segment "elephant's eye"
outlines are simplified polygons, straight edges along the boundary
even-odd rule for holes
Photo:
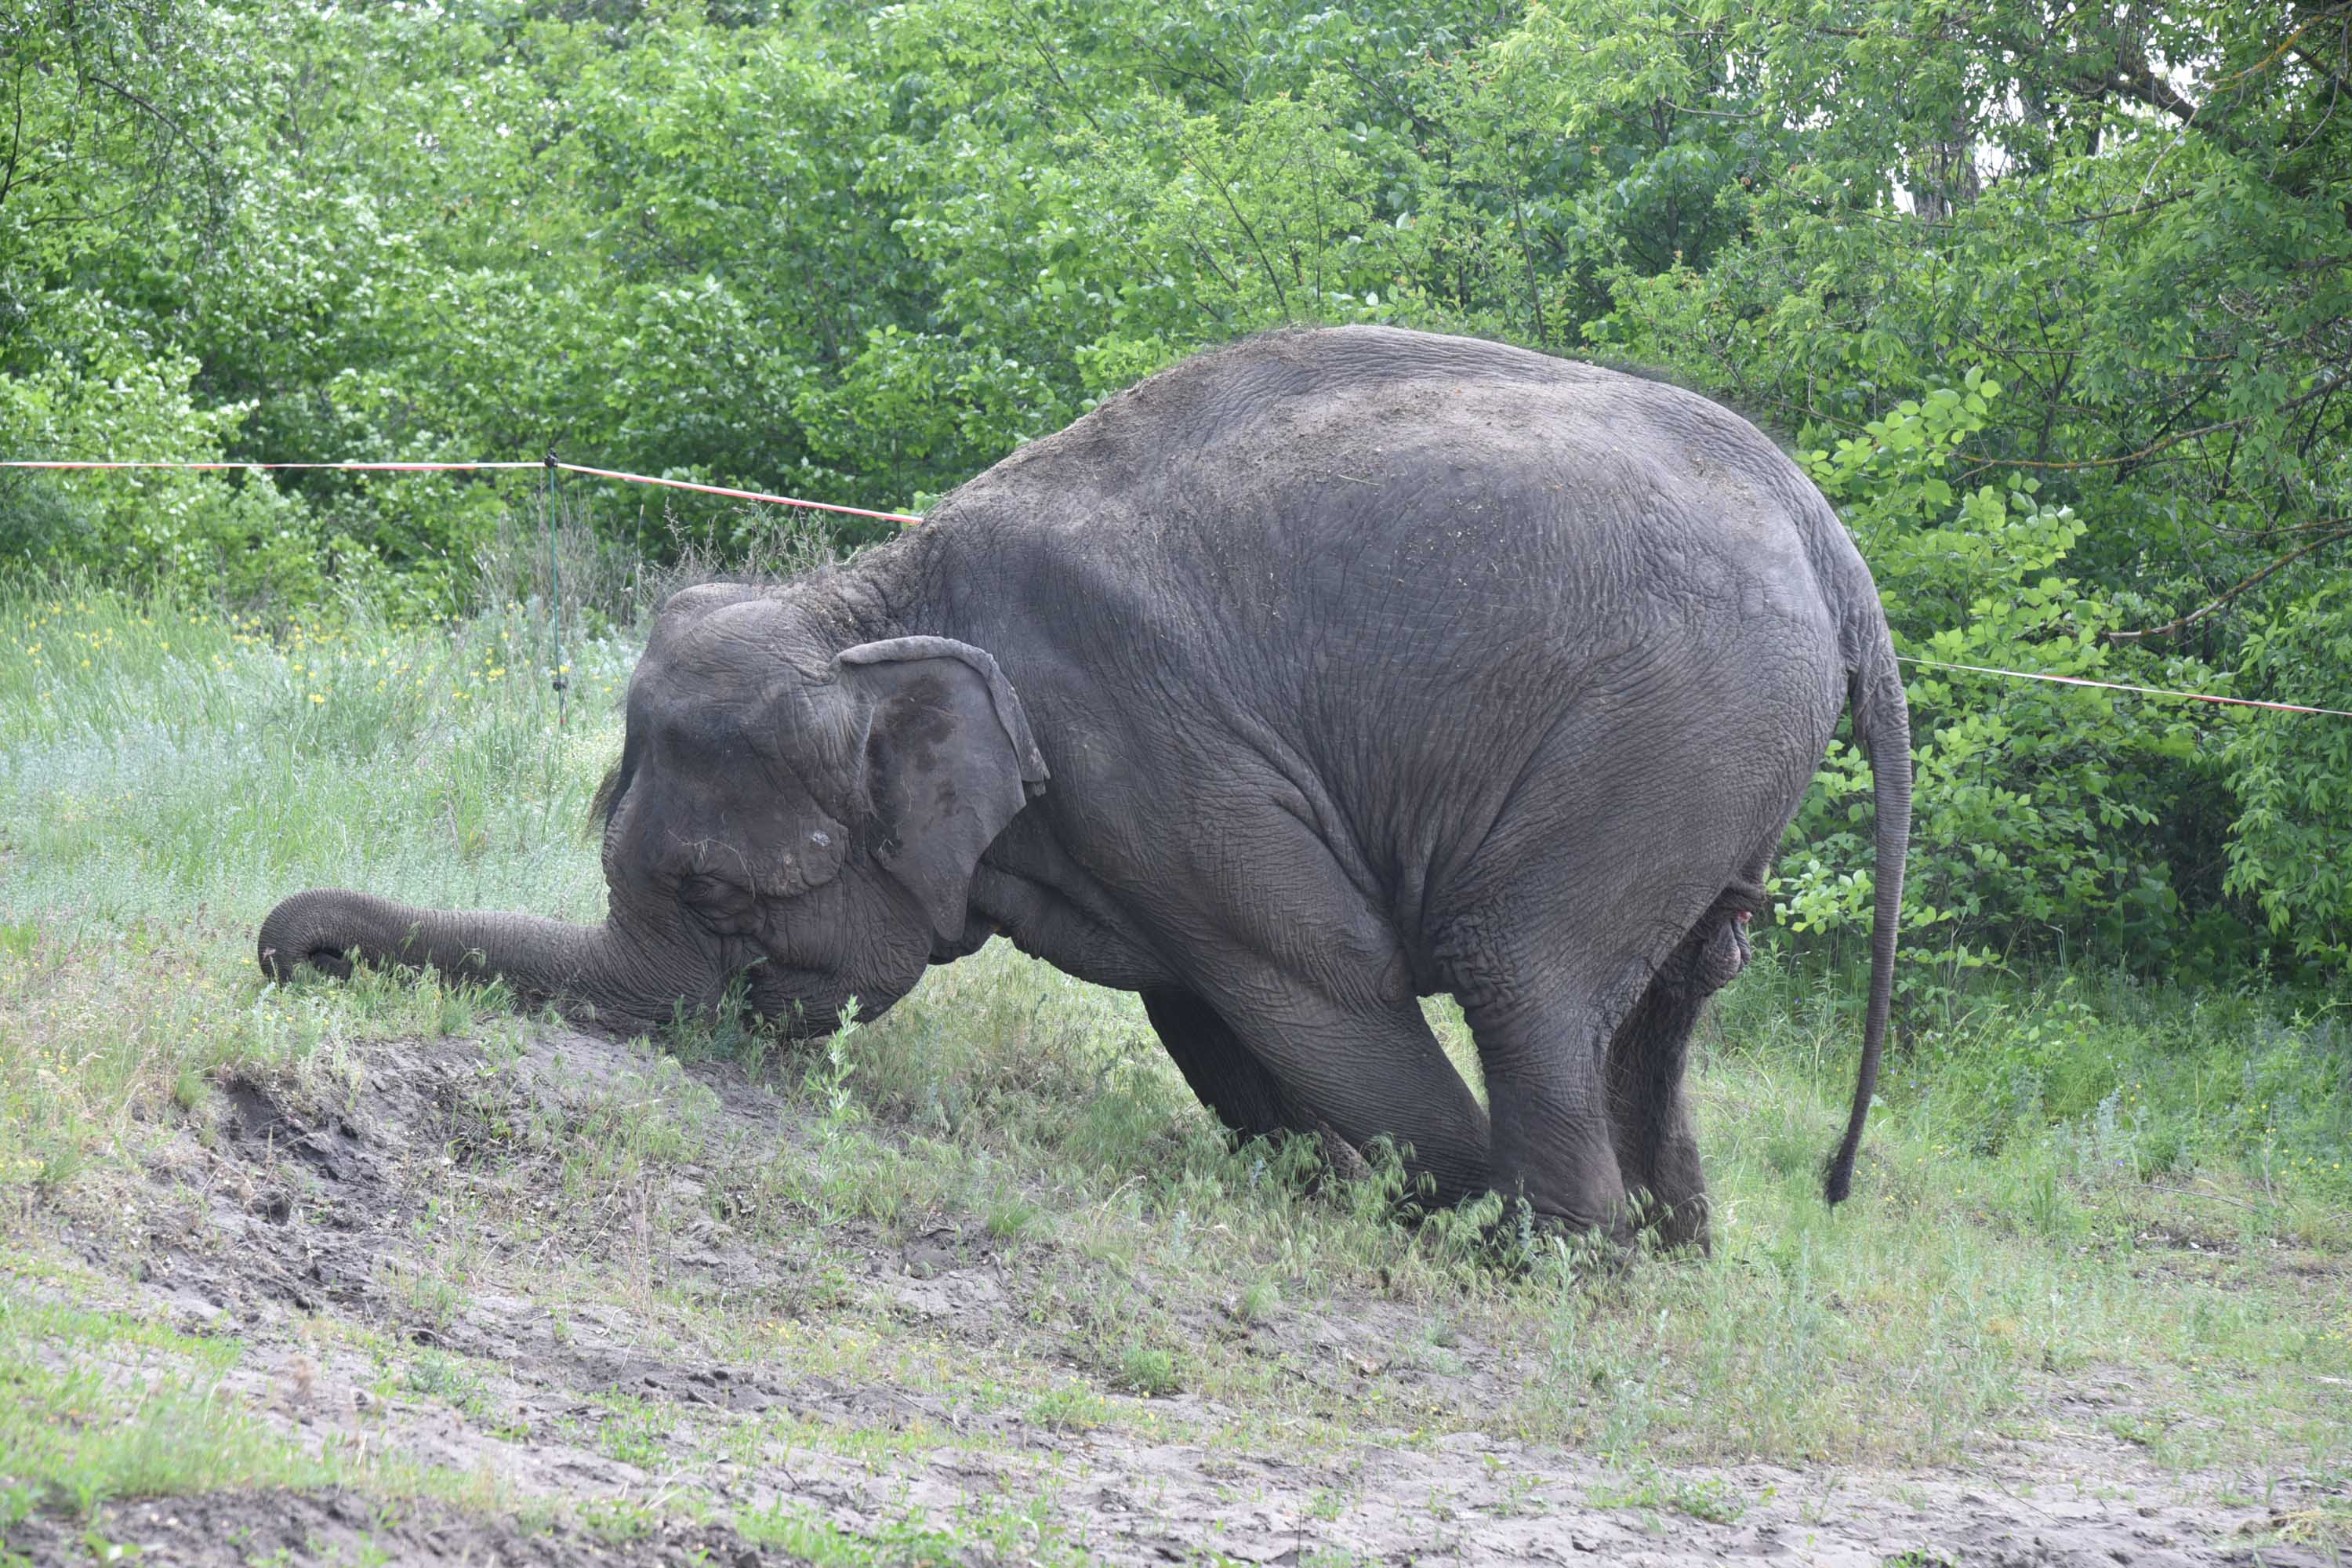
[[[716,934],[734,936],[756,935],[761,924],[757,899],[750,889],[707,874],[692,873],[681,879],[678,892],[681,902],[698,921]]]

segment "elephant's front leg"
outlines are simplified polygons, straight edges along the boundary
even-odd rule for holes
[[[1453,1206],[1486,1190],[1487,1131],[1485,1113],[1436,1040],[1415,1002],[1377,998],[1369,989],[1341,997],[1248,955],[1234,951],[1223,959],[1203,1011],[1218,1020],[1238,1020],[1225,1033],[1276,1085],[1286,1126],[1319,1136],[1326,1147],[1361,1151],[1384,1137],[1397,1149],[1414,1199],[1429,1206]],[[1350,1174],[1345,1155],[1333,1163]]]
[[[1148,1015],[1163,1045],[1195,1094],[1232,1131],[1244,1140],[1271,1136],[1278,1132],[1312,1131],[1266,1068],[1206,1002],[1181,987],[1149,988],[1140,993]]]
[[[1239,1138],[1268,1138],[1276,1132],[1317,1139],[1332,1171],[1345,1180],[1360,1180],[1372,1174],[1360,1146],[1311,1103],[1286,1089],[1255,1052],[1201,996],[1172,988],[1143,991],[1143,1006],[1169,1055],[1203,1104]],[[1379,1126],[1402,1142],[1419,1119],[1382,1118]]]

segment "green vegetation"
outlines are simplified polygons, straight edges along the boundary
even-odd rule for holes
[[[0,1532],[46,1506],[89,1516],[103,1502],[121,1498],[167,1497],[232,1488],[363,1485],[394,1495],[457,1491],[452,1478],[427,1476],[411,1462],[329,1447],[317,1450],[273,1426],[226,1378],[240,1359],[236,1343],[176,1333],[139,1317],[43,1302],[34,1293],[60,1281],[34,1279],[19,1261],[0,1287],[0,1452],[9,1456],[0,1473]]]
[[[0,1309],[0,1378],[7,1387],[0,1430],[6,1442],[8,1493],[0,1500],[0,1525],[12,1524],[37,1505],[63,1502],[85,1513],[110,1497],[171,1495],[240,1484],[322,1485],[340,1479],[335,1466],[310,1458],[249,1413],[216,1396],[217,1385],[202,1377],[206,1363],[218,1362],[216,1347],[200,1341],[172,1346],[150,1325],[88,1313],[39,1309],[12,1295]],[[49,1358],[79,1351],[129,1361],[127,1387],[108,1365],[86,1361],[58,1368]]]
[[[2195,0],[2161,12],[1898,0],[1642,9],[1606,0],[1171,5],[1130,0],[909,0],[347,7],[292,0],[38,0],[1,20],[0,121],[16,126],[0,183],[0,449],[13,455],[362,458],[572,457],[898,510],[925,500],[1189,350],[1282,322],[1381,320],[1656,364],[1777,425],[1838,501],[1884,587],[1903,652],[1932,659],[2352,707],[2352,121],[2336,111],[2352,67],[2336,10]],[[2327,847],[2352,837],[2352,727],[1919,668],[1912,686],[1921,780],[1908,938],[1915,991],[1994,960],[2040,953],[2231,985],[2253,973],[2335,984],[2352,953],[2352,875]],[[544,592],[534,478],[20,474],[0,478],[0,560],[192,591],[295,621],[355,597],[407,618],[473,607],[485,552],[499,564],[492,602]],[[591,531],[564,575],[600,627],[597,584],[689,541],[740,555],[772,521],[704,502],[575,484],[568,507]],[[1798,823],[1778,893],[1792,926],[1814,942],[1850,933],[1869,893],[1852,759],[1841,759]]]

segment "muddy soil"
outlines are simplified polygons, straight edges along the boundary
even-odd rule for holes
[[[1753,1467],[1614,1472],[1576,1454],[1484,1435],[1377,1432],[1304,1449],[1270,1424],[1188,1394],[1146,1400],[1093,1381],[1091,1415],[896,1375],[886,1332],[896,1328],[977,1368],[1014,1360],[1086,1378],[1088,1359],[1059,1342],[1038,1247],[1000,1245],[977,1216],[946,1216],[899,1237],[843,1223],[750,1238],[719,1200],[761,1167],[806,1158],[806,1114],[728,1066],[655,1067],[638,1048],[568,1030],[541,1030],[494,1045],[457,1041],[372,1047],[352,1085],[229,1080],[215,1123],[162,1153],[142,1194],[106,1215],[57,1214],[37,1244],[79,1258],[90,1280],[76,1298],[241,1344],[222,1390],[311,1451],[387,1456],[471,1481],[461,1501],[390,1500],[356,1491],[232,1491],[107,1506],[92,1521],[39,1514],[8,1532],[6,1548],[36,1563],[89,1562],[121,1545],[146,1563],[734,1563],[775,1561],[1233,1561],[1698,1563],[1753,1558],[1829,1564],[2324,1563],[2330,1555],[2289,1544],[2300,1500],[2275,1496],[2265,1508],[2213,1504],[2221,1487],[2159,1472],[2102,1432],[1979,1453],[1965,1468],[1912,1474]],[[1185,1327],[1293,1363],[1310,1381],[1382,1373],[1436,1384],[1458,1405],[1483,1405],[1511,1371],[1474,1343],[1428,1365],[1400,1354],[1410,1324],[1393,1304],[1368,1299],[1241,1327],[1205,1309]],[[646,1182],[595,1189],[567,1185],[566,1156],[619,1107],[672,1142]],[[760,1353],[759,1324],[782,1325],[820,1349],[833,1327],[867,1350],[825,1364]],[[549,1138],[524,1135],[552,1107],[573,1117]]]

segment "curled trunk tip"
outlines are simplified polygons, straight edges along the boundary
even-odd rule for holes
[[[257,937],[257,958],[265,978],[278,984],[289,983],[305,964],[337,978],[348,979],[352,972],[351,954],[362,947],[356,932],[345,929],[339,931],[331,916],[337,901],[365,897],[338,889],[311,889],[279,901],[264,920]]]

